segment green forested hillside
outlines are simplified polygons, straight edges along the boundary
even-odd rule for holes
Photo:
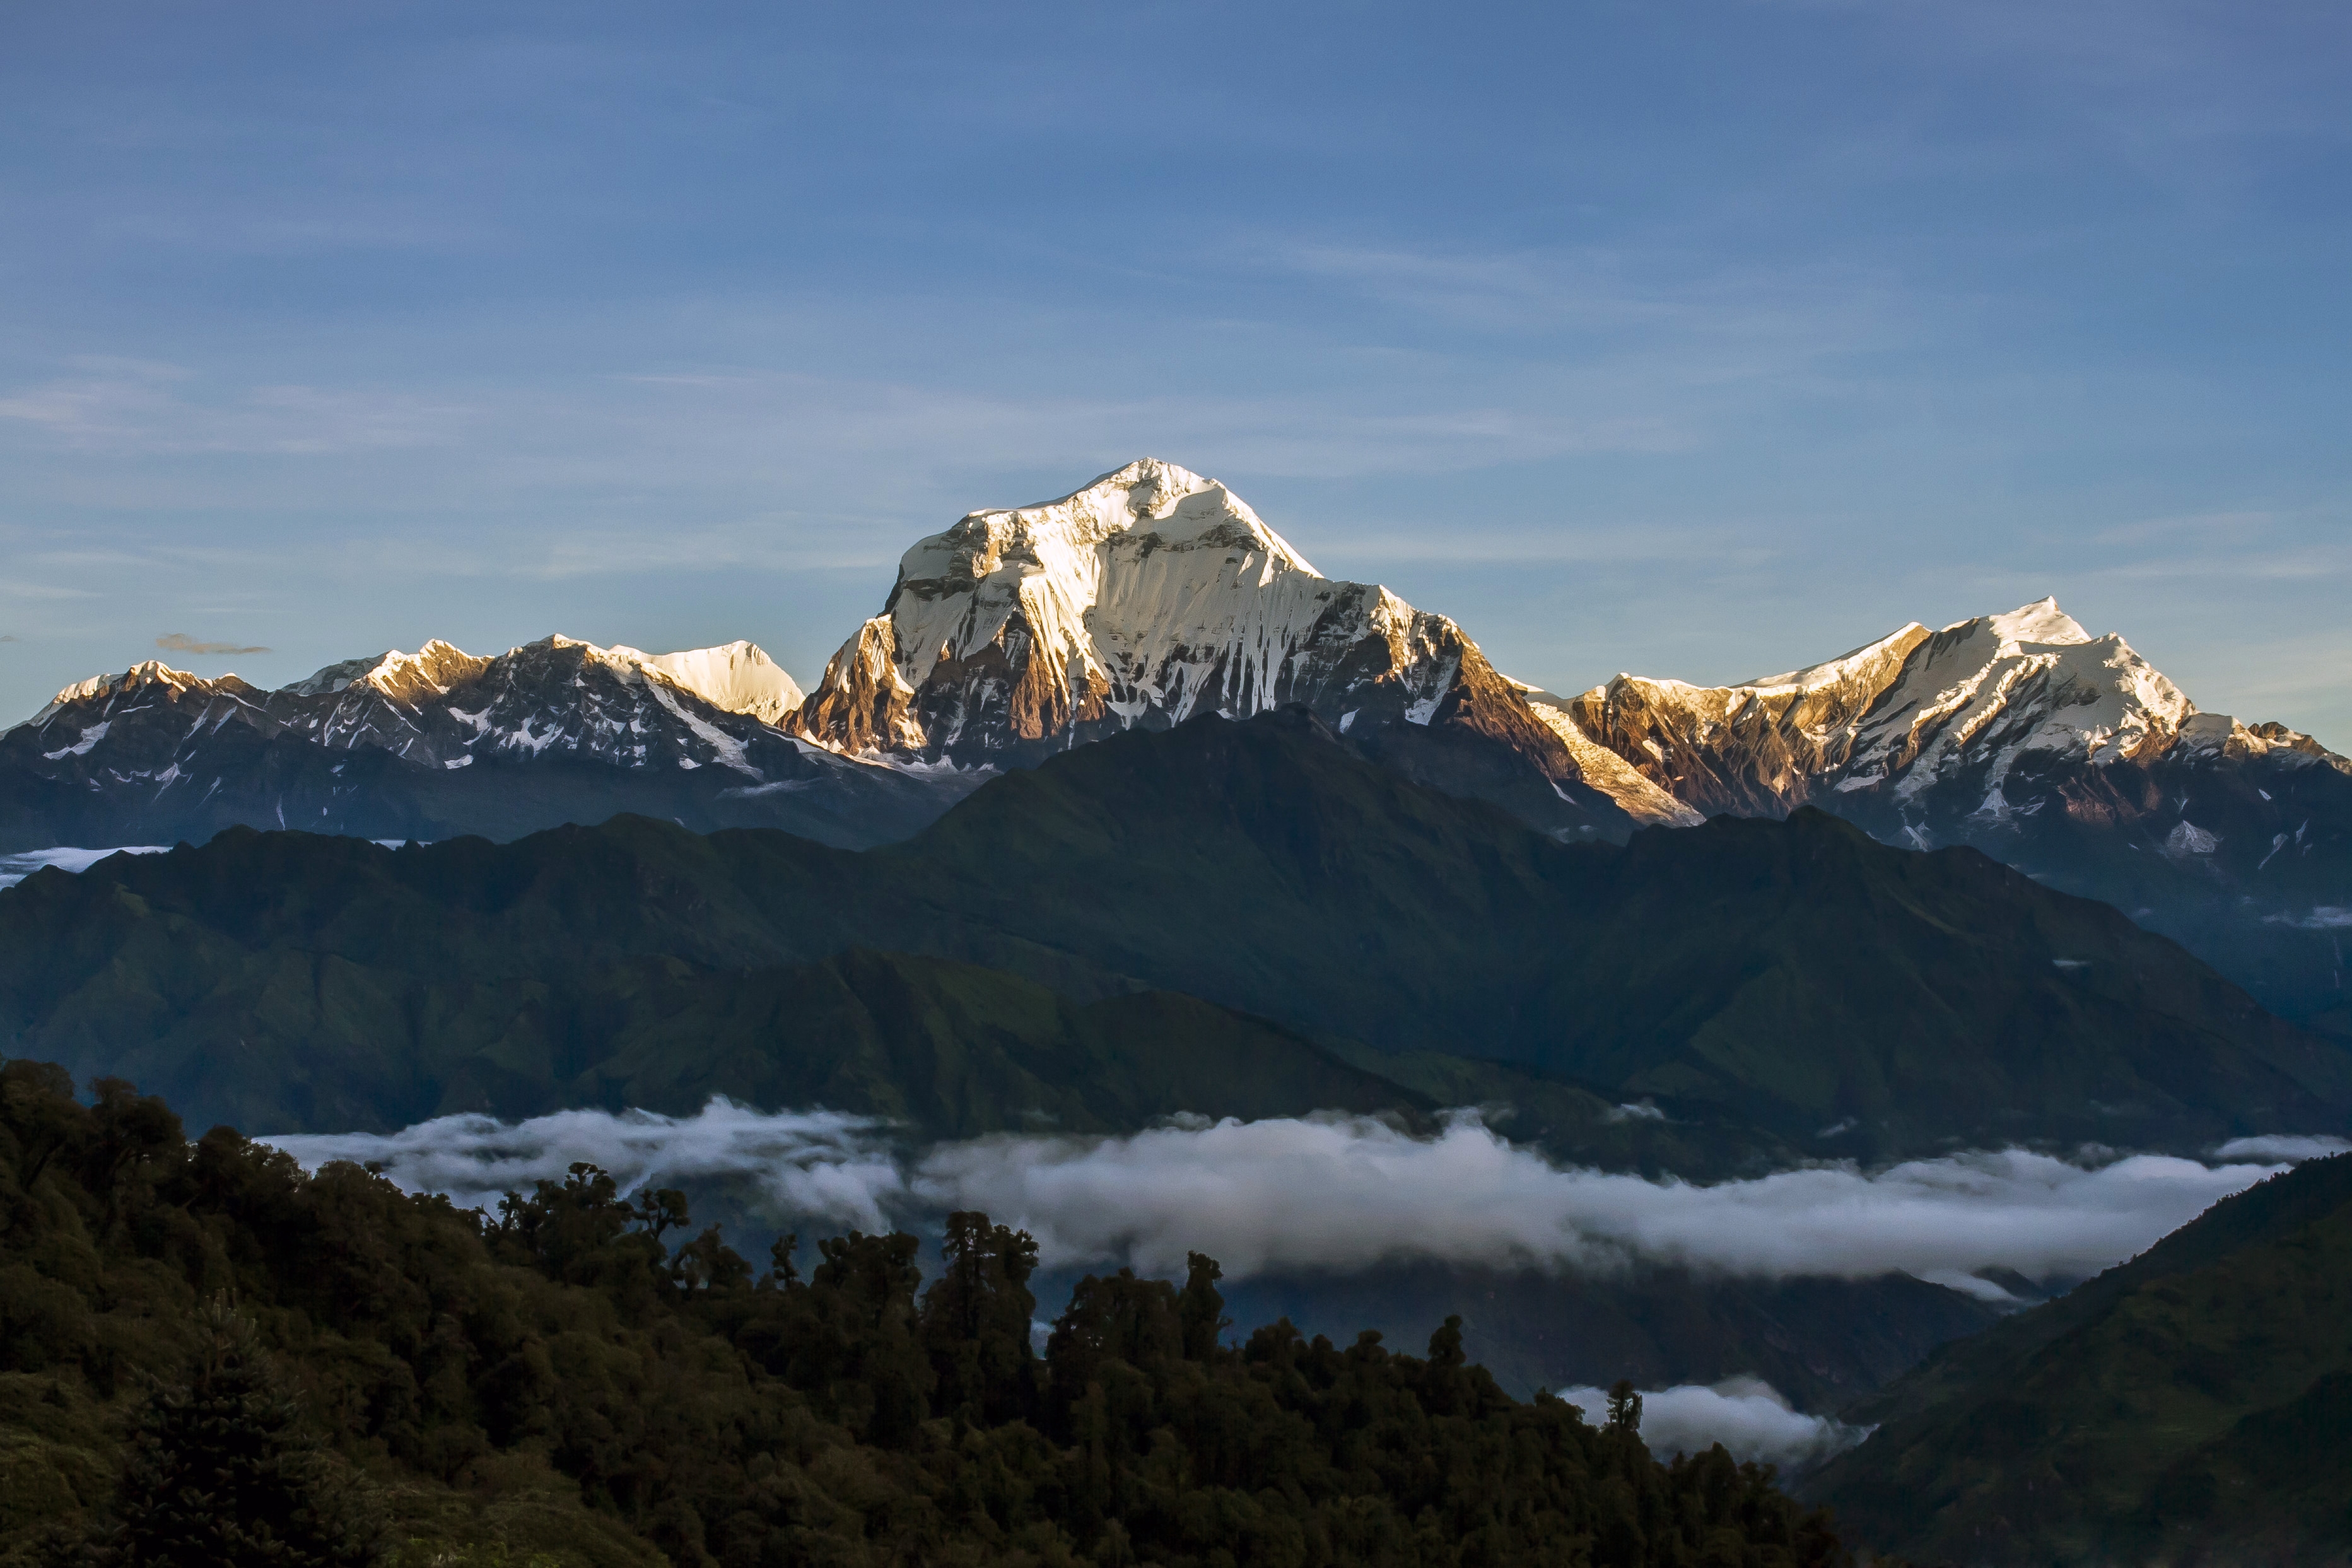
[[[1613,1101],[1655,1096],[1682,1120],[1593,1142],[1597,1125],[1560,1117],[1567,1134],[1646,1165],[1675,1137],[1688,1153],[1796,1150],[1866,1158],[2018,1138],[2188,1147],[2240,1132],[2339,1130],[2352,1103],[2352,1055],[2281,1023],[2188,955],[2102,905],[2056,895],[1972,852],[1903,853],[1821,814],[1639,834],[1629,847],[1561,847],[1489,807],[1423,791],[1280,717],[1120,736],[991,782],[913,841],[859,855],[749,830],[702,837],[635,817],[498,846],[474,839],[410,848],[237,830],[197,849],[105,862],[79,878],[44,872],[0,897],[0,1047],[184,1091],[203,1111],[282,1129],[384,1125],[446,1110],[524,1112],[560,1100],[855,1087],[862,1060],[955,1071],[867,981],[986,1018],[1003,1053],[973,1067],[971,1095],[930,1081],[893,1085],[917,1119],[969,1130],[1021,1110],[1023,1061],[1086,1061],[1108,1038],[1086,1006],[1141,989],[1180,993],[1272,1021],[1377,1072],[1383,1053],[1421,1088],[1457,1079],[1433,1058],[1499,1059]],[[1292,1090],[1395,1096],[1253,1021],[1209,1009],[1185,1015],[1210,1058],[1268,1063],[1266,1085],[1234,1084],[1234,1105],[1285,1106]],[[1014,974],[1065,997],[896,960],[851,974],[836,960],[858,947],[954,960]],[[1079,1098],[1109,1121],[1141,1069],[1134,1058]],[[672,1046],[723,1038],[729,1067]]]
[[[1850,1415],[1882,1426],[1864,1446],[1808,1483],[1870,1542],[1919,1560],[1989,1564],[2341,1563],[2352,1550],[2352,1155],[2305,1165],[2225,1202],[2140,1257],[2059,1300],[1952,1345]]]
[[[764,1106],[821,1106],[898,1120],[914,1137],[944,1138],[1051,1125],[1075,1131],[1129,1130],[1177,1109],[1248,1118],[1318,1109],[1425,1110],[1422,1096],[1340,1061],[1291,1030],[1177,994],[1139,991],[1076,1005],[1020,976],[954,962],[851,949],[815,963],[717,970],[667,957],[557,959],[532,972],[484,974],[463,963],[367,962],[281,944],[249,949],[214,929],[172,920],[138,921],[113,963],[53,1016],[41,1040],[71,1047],[75,1067],[104,1067],[214,1119],[267,1129],[387,1130],[457,1110],[520,1117],[575,1106],[691,1113],[717,1092]]]
[[[1715,1383],[1737,1376],[1759,1376],[1806,1411],[1831,1414],[1897,1377],[1937,1347],[1998,1323],[2001,1314],[1975,1298],[1896,1272],[1864,1279],[1738,1278],[1704,1269],[1650,1267],[1599,1273],[1391,1263],[1363,1276],[1291,1272],[1256,1276],[1226,1288],[1236,1316],[1255,1322],[1282,1318],[1337,1334],[1369,1326],[1411,1343],[1423,1324],[1459,1313],[1469,1348],[1507,1391],[1607,1385],[1625,1378],[1646,1389]]]
[[[943,1264],[925,1286],[913,1237],[845,1236],[757,1268],[693,1226],[674,1193],[623,1200],[591,1166],[507,1203],[495,1221],[415,1197],[350,1164],[305,1176],[284,1156],[219,1128],[191,1146],[165,1105],[110,1081],[82,1106],[57,1068],[18,1060],[0,1065],[0,1562],[208,1564],[408,1563],[940,1563],[1833,1564],[1846,1561],[1825,1515],[1803,1510],[1720,1450],[1661,1467],[1625,1417],[1596,1430],[1560,1401],[1513,1402],[1462,1354],[1457,1323],[1438,1327],[1423,1357],[1395,1353],[1369,1335],[1344,1348],[1276,1324],[1231,1341],[1213,1261],[1195,1256],[1183,1287],[1125,1275],[1082,1281],[1035,1352],[1029,1238],[970,1214],[950,1219]]]

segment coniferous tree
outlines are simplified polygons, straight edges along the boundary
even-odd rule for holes
[[[1609,1390],[1606,1422],[1608,1431],[1638,1435],[1643,1413],[1643,1399],[1631,1381],[1622,1379]]]
[[[988,1425],[1028,1417],[1034,1401],[1035,1360],[1030,1338],[1036,1300],[1026,1285],[1038,1262],[1037,1242],[1026,1232],[991,1223],[984,1214],[959,1212],[949,1215],[942,1244],[946,1267],[922,1300],[922,1335],[935,1377],[934,1404],[939,1413]]]
[[[131,1448],[115,1503],[116,1522],[84,1558],[113,1568],[358,1568],[379,1560],[375,1533],[336,1477],[320,1442],[305,1426],[299,1405],[278,1379],[248,1320],[216,1300],[199,1312],[200,1342],[185,1382],[157,1386],[135,1419]]]

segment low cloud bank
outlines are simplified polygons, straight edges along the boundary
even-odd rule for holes
[[[1460,1113],[1434,1137],[1413,1137],[1374,1119],[1339,1116],[1181,1123],[1115,1139],[997,1135],[902,1155],[880,1121],[820,1110],[766,1114],[718,1099],[692,1118],[577,1110],[507,1124],[477,1115],[444,1118],[393,1133],[270,1138],[308,1166],[340,1158],[374,1165],[401,1186],[483,1206],[583,1160],[611,1171],[625,1188],[721,1177],[753,1181],[782,1213],[871,1231],[957,1208],[980,1208],[1035,1234],[1049,1267],[1129,1263],[1160,1276],[1181,1275],[1188,1249],[1216,1255],[1234,1279],[1276,1271],[1354,1271],[1389,1260],[1603,1270],[1643,1260],[1751,1277],[1871,1277],[1899,1269],[2000,1301],[2006,1294],[1975,1274],[2000,1268],[2037,1279],[2089,1275],[2135,1254],[2217,1202],[2333,1140],[2242,1140],[2219,1152],[2225,1163],[2140,1154],[2090,1166],[2015,1149],[1906,1163],[1873,1174],[1836,1164],[1706,1186],[1556,1166]]]
[[[1735,1459],[1774,1464],[1788,1469],[1809,1468],[1861,1442],[1871,1429],[1799,1412],[1771,1385],[1755,1377],[1738,1376],[1710,1385],[1687,1384],[1643,1394],[1640,1435],[1659,1458],[1702,1452],[1719,1441]],[[1597,1387],[1559,1389],[1558,1395],[1577,1406],[1596,1426],[1606,1420],[1608,1394]]]
[[[2004,1293],[1973,1275],[1998,1267],[2035,1279],[2091,1274],[2129,1256],[2278,1167],[2137,1154],[2092,1168],[2019,1149],[1909,1162],[1870,1175],[1845,1165],[1811,1168],[1706,1186],[1558,1167],[1461,1115],[1434,1138],[1414,1138],[1370,1118],[1319,1118],[1173,1127],[1101,1141],[1005,1137],[940,1147],[920,1163],[909,1190],[935,1205],[977,1207],[1033,1230],[1050,1262],[1125,1258],[1155,1273],[1179,1273],[1188,1247],[1214,1254],[1236,1278],[1279,1268],[1353,1270],[1392,1258],[1474,1265],[1607,1268],[1640,1259],[1754,1277],[1872,1277],[1898,1269],[1999,1300]]]
[[[873,1120],[827,1111],[762,1113],[722,1099],[715,1098],[695,1117],[675,1118],[642,1111],[570,1110],[509,1124],[480,1114],[443,1117],[390,1134],[278,1135],[261,1140],[286,1151],[308,1169],[340,1160],[369,1165],[406,1191],[445,1193],[460,1206],[494,1208],[507,1191],[529,1192],[537,1180],[561,1180],[575,1161],[595,1164],[612,1174],[625,1195],[644,1187],[702,1179],[751,1178],[786,1212],[875,1232],[890,1227],[884,1206],[903,1193],[903,1179]]]

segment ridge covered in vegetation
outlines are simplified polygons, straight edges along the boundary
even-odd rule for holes
[[[926,1285],[915,1237],[851,1235],[822,1241],[805,1279],[787,1241],[757,1270],[664,1191],[626,1197],[590,1165],[505,1201],[495,1219],[398,1189],[349,1163],[305,1174],[285,1155],[218,1127],[191,1144],[166,1104],[108,1079],[84,1105],[57,1066],[18,1059],[0,1065],[0,1562],[366,1563],[390,1547],[409,1561],[722,1563],[1481,1563],[1818,1565],[1845,1561],[1826,1513],[1805,1510],[1719,1449],[1660,1466],[1641,1444],[1631,1388],[1602,1429],[1559,1400],[1513,1401],[1463,1355],[1458,1321],[1437,1330],[1424,1357],[1393,1353],[1370,1334],[1344,1348],[1276,1322],[1230,1343],[1215,1263],[1196,1254],[1182,1287],[1127,1274],[1084,1279],[1035,1351],[1031,1239],[973,1213],[950,1219],[942,1265]]]
[[[1487,805],[1429,792],[1331,744],[1304,718],[1282,715],[1121,735],[990,782],[908,843],[856,854],[761,830],[701,836],[640,817],[497,845],[473,838],[393,850],[361,841],[235,829],[205,846],[37,875],[0,896],[0,1050],[130,1077],[196,1112],[269,1132],[386,1128],[455,1110],[520,1116],[581,1103],[689,1111],[712,1091],[767,1103],[821,1090],[835,1108],[907,1115],[934,1137],[1005,1128],[1039,1105],[1099,1130],[1181,1110],[1257,1114],[1490,1093],[1550,1083],[1547,1147],[1566,1157],[1703,1178],[1814,1155],[1874,1160],[2018,1140],[2194,1149],[2239,1133],[2334,1130],[2352,1105],[2352,1053],[2284,1024],[2177,947],[2103,905],[2054,893],[1972,851],[1901,852],[1821,813],[1637,834],[1629,846],[1562,846]],[[1631,1125],[1614,1109],[1647,1097],[1670,1113]],[[1188,1053],[1249,1072],[1177,1072]]]
[[[1862,1538],[1918,1559],[1985,1564],[2340,1563],[2352,1545],[2352,1154],[2307,1163],[2224,1201],[2147,1251],[2062,1297],[1948,1347],[1847,1415],[1879,1430],[1805,1484],[1834,1505]]]

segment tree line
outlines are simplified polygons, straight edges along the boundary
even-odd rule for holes
[[[1419,1357],[1391,1351],[1369,1331],[1346,1347],[1278,1321],[1234,1340],[1212,1258],[1194,1254],[1182,1284],[1119,1272],[1084,1279],[1035,1346],[1034,1240],[979,1213],[951,1215],[929,1282],[915,1236],[852,1234],[818,1240],[807,1270],[789,1237],[757,1268],[669,1190],[625,1195],[606,1173],[583,1163],[483,1215],[341,1163],[306,1174],[285,1154],[219,1127],[191,1142],[168,1107],[116,1079],[95,1082],[86,1102],[58,1067],[11,1059],[0,1081],[0,1563],[655,1562],[686,1564],[1568,1564],[1802,1568],[1849,1562],[1831,1522],[1720,1448],[1661,1465],[1643,1447],[1630,1389],[1600,1427],[1558,1399],[1513,1400],[1464,1354],[1460,1320],[1448,1320]]]

